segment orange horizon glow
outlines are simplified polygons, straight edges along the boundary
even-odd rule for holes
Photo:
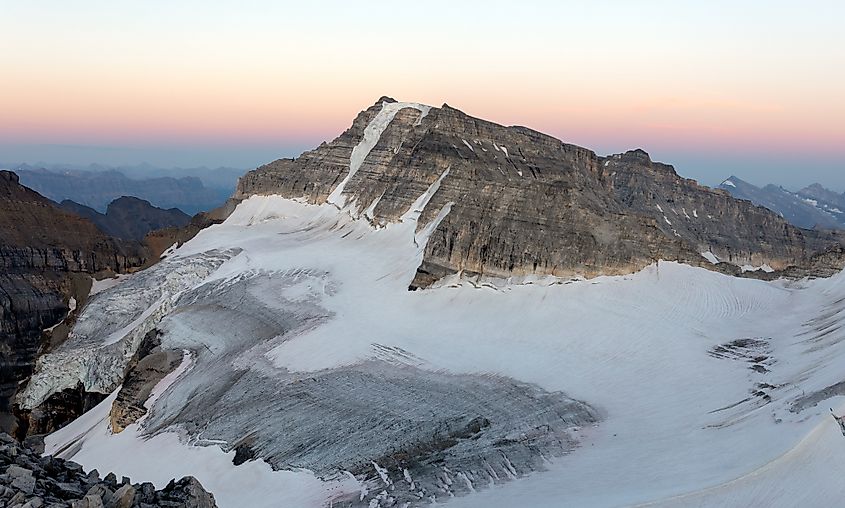
[[[714,3],[705,7],[681,1],[669,8],[663,2],[609,2],[594,6],[535,0],[518,9],[508,2],[468,2],[459,6],[437,1],[424,8],[376,1],[361,12],[339,2],[332,9],[268,2],[222,2],[207,6],[147,2],[127,7],[96,1],[72,8],[60,2],[12,5],[0,21],[0,66],[8,71],[0,84],[0,138],[5,143],[97,145],[315,145],[335,137],[350,125],[356,114],[382,95],[439,106],[444,102],[471,115],[507,125],[522,125],[598,151],[603,147],[653,147],[672,151],[711,150],[837,157],[845,155],[845,39],[836,21],[845,17],[843,3],[819,0],[798,10],[789,2]]]

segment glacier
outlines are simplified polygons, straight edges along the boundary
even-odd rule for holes
[[[94,295],[83,310],[67,342],[42,358],[20,401],[31,408],[54,392],[78,383],[112,397],[47,439],[47,450],[90,467],[162,486],[171,478],[194,474],[223,506],[379,506],[445,503],[451,506],[789,506],[819,503],[845,494],[845,441],[828,409],[844,411],[845,274],[826,279],[763,281],[737,278],[676,263],[659,262],[633,275],[590,279],[451,277],[424,291],[408,291],[432,225],[417,223],[426,195],[396,223],[374,225],[355,211],[272,196],[254,196],[240,203],[226,222],[205,229],[158,264]],[[108,414],[124,371],[145,332],[159,329],[162,347],[186,352],[180,370],[160,383],[149,399],[149,414],[117,435],[108,429]],[[237,447],[247,445],[257,458],[234,466]]]

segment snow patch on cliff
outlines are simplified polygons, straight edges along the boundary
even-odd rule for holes
[[[382,135],[398,112],[403,109],[410,108],[416,109],[421,112],[418,122],[427,115],[432,107],[414,103],[396,102],[392,103],[384,102],[381,109],[365,128],[362,138],[352,150],[348,172],[346,176],[329,195],[327,202],[333,204],[342,209],[347,203],[347,197],[342,194],[347,184],[360,168],[366,158],[379,141]]]

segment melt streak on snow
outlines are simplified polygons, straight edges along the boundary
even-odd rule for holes
[[[399,111],[406,108],[413,108],[421,112],[418,122],[427,115],[432,107],[419,104],[398,102],[391,103],[383,102],[382,108],[366,127],[362,139],[353,149],[350,160],[349,170],[346,176],[330,194],[327,201],[342,209],[346,203],[346,198],[343,194],[346,185],[357,172],[370,152],[377,144],[382,134]]]
[[[73,386],[79,380],[108,392],[118,387],[113,379],[138,335],[125,327],[153,323],[163,331],[161,347],[191,351],[192,363],[155,397],[151,416],[113,436],[106,425],[110,399],[48,439],[48,448],[103,472],[112,471],[161,484],[172,478],[193,473],[226,506],[323,506],[340,499],[387,505],[393,496],[428,504],[430,497],[453,506],[614,506],[650,503],[661,506],[807,505],[845,496],[845,442],[827,408],[843,409],[845,274],[822,280],[793,282],[740,279],[674,263],[659,263],[630,276],[570,281],[546,278],[519,284],[477,284],[461,277],[428,291],[406,291],[422,256],[426,238],[417,236],[416,217],[437,189],[438,180],[401,221],[376,229],[329,204],[311,205],[272,196],[249,198],[223,223],[204,230],[162,262],[181,273],[162,306],[162,271],[146,270],[95,296],[81,313],[72,337],[55,353],[46,356],[26,393],[35,400],[50,392],[43,387]],[[387,429],[410,413],[424,435],[432,422],[452,429],[445,440],[431,443],[453,468],[440,469],[414,460],[403,466],[389,450],[399,438],[369,437],[371,429]],[[310,435],[311,442],[292,430],[308,423],[309,414],[333,427],[349,420],[342,441],[327,443],[330,436]],[[255,450],[280,471],[260,460],[233,466],[234,444],[255,432]],[[551,403],[558,415],[539,425],[530,423],[549,416],[534,411]],[[46,375],[44,365],[85,364]],[[543,436],[557,437],[564,447],[551,448]],[[201,392],[221,393],[209,407]],[[542,466],[525,451],[540,449]],[[306,451],[273,455],[286,446]],[[449,414],[455,426],[436,419],[439,414]],[[484,403],[462,414],[474,398]],[[332,412],[343,410],[341,422],[332,422]],[[442,401],[435,412],[427,412],[431,401]],[[274,438],[280,431],[291,437],[285,442]],[[300,396],[311,403],[290,405]],[[401,430],[411,438],[420,430]],[[255,496],[245,502],[238,491]],[[278,403],[289,409],[274,414]],[[298,460],[284,467],[285,457]]]

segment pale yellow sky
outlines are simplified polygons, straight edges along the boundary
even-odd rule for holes
[[[2,147],[11,152],[16,143],[120,146],[229,145],[238,151],[254,145],[307,146],[334,136],[348,126],[355,114],[382,95],[437,105],[446,102],[473,115],[503,123],[525,125],[600,151],[640,146],[669,155],[715,150],[750,155],[832,159],[845,155],[845,32],[841,31],[845,2],[814,0],[805,2],[761,1],[732,2],[654,1],[556,2],[549,1],[381,2],[273,2],[269,1],[165,2],[160,1],[4,2],[0,24],[0,106]]]

